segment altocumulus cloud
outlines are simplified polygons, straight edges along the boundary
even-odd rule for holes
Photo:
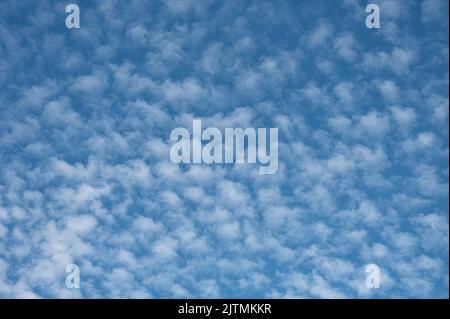
[[[382,17],[380,30],[365,28],[365,1],[279,1],[275,2],[189,1],[80,1],[81,29],[65,28],[65,3],[58,1],[2,1],[0,6],[0,297],[52,297],[63,298],[124,297],[300,297],[311,298],[392,297],[448,297],[448,41],[447,0],[379,1]],[[170,160],[170,131],[176,127],[189,127],[196,117],[211,127],[279,127],[279,166],[276,175],[259,175],[254,165],[175,165]],[[364,265],[374,263],[381,269],[380,289],[366,288]],[[80,290],[65,287],[66,265],[77,264],[81,273]]]

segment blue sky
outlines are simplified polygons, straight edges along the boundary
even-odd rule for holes
[[[214,297],[297,298],[447,298],[449,277],[448,164],[448,3],[444,0],[406,1],[374,1],[381,9],[381,29],[365,28],[365,2],[357,0],[333,1],[77,1],[81,11],[81,29],[67,29],[65,7],[70,1],[1,1],[0,6],[0,297],[81,298],[210,298]],[[212,127],[277,127],[279,131],[279,169],[275,175],[260,175],[256,165],[175,165],[170,160],[170,131],[178,126],[190,128],[195,117]],[[65,287],[66,264],[78,264],[82,281],[80,290]],[[380,289],[367,289],[364,265],[375,263],[381,271]]]

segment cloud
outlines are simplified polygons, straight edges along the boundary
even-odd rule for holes
[[[0,298],[409,298],[448,298],[448,24],[443,20],[447,2],[434,0],[410,3],[388,0],[380,2],[382,21],[379,31],[364,28],[364,2],[347,0],[323,14],[316,4],[171,1],[116,1],[81,5],[81,29],[67,29],[64,24],[64,5],[50,6],[46,3],[3,1],[0,5],[0,284]],[[253,165],[178,165],[170,162],[170,132],[177,127],[189,128],[196,117],[207,127],[279,128],[279,169],[275,175],[260,176]],[[364,265],[376,263],[381,271],[380,290],[366,287]],[[81,289],[68,289],[65,284],[67,264],[80,266]]]

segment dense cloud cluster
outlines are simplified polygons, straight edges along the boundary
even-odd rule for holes
[[[448,195],[448,3],[444,0],[406,1],[380,0],[381,29],[366,29],[364,1],[181,1],[80,1],[81,29],[66,29],[65,1],[5,1],[0,2],[0,297],[317,297],[448,297]],[[170,161],[170,131],[176,127],[190,127],[194,118],[211,127],[277,127],[279,131],[279,168],[275,175],[260,175],[254,164],[208,165],[202,164],[176,165]],[[378,264],[382,276],[379,290],[366,288],[364,264]],[[81,275],[81,289],[65,288],[66,264],[78,264]]]

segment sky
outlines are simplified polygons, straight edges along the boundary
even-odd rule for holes
[[[210,0],[124,1],[72,1],[80,7],[80,29],[67,29],[65,6],[72,2],[1,0],[0,5],[0,298],[448,298],[449,280],[449,127],[448,2],[444,0],[405,1],[379,0],[381,28],[365,28],[367,2],[359,0],[331,1],[214,1]],[[279,168],[274,175],[260,175],[256,164],[174,164],[170,159],[170,132],[177,127],[192,128],[192,119],[201,119],[204,127],[279,128]],[[380,288],[368,288],[365,265],[376,264],[380,271]],[[72,264],[79,266],[80,288],[66,287],[66,266]]]

